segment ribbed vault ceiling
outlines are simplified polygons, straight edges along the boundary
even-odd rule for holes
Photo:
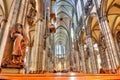
[[[60,28],[57,28],[57,30],[55,34],[55,42],[56,44],[61,43],[65,45],[67,45],[66,41],[68,41],[68,31],[67,30],[69,29],[70,25],[70,21],[72,17],[73,10],[75,6],[75,1],[77,0],[56,0],[55,8],[55,12],[57,17],[56,26]]]
[[[107,13],[107,17],[110,29],[114,37],[116,34],[120,29],[120,0],[108,0],[105,6],[102,5],[105,10]],[[91,31],[93,40],[98,43],[101,41],[99,41],[100,39],[100,35],[99,37],[100,33],[100,29],[98,23],[98,21],[96,17],[94,17],[91,24],[92,24],[91,27]],[[85,33],[83,36],[83,39],[84,37],[83,42],[85,42]]]
[[[63,13],[70,17],[72,17],[72,11],[74,7],[75,3],[75,0],[57,0],[56,5],[56,13],[58,14]]]

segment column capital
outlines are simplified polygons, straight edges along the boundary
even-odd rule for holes
[[[104,21],[107,20],[107,19],[106,15],[104,15],[100,17],[100,21]]]

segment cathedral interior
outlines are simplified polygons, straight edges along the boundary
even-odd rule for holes
[[[60,73],[64,76],[63,74],[68,74],[73,73],[78,74],[97,74],[102,75],[100,74],[113,75],[119,75],[116,79],[120,80],[120,22],[120,0],[0,0],[0,75],[11,74],[21,75],[22,74],[31,75],[35,74],[39,75],[46,74],[55,74]],[[77,79],[69,79],[72,80],[79,80]],[[82,80],[87,80],[86,78]],[[43,80],[45,79],[40,79]],[[66,79],[61,79],[64,80]]]

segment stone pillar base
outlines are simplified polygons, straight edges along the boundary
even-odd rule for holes
[[[24,74],[24,69],[20,69],[10,68],[2,68],[1,73],[2,74]]]
[[[39,70],[37,71],[30,71],[29,74],[41,74],[46,73],[48,72],[43,70]]]

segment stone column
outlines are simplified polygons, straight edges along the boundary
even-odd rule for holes
[[[92,73],[90,61],[90,57],[87,56],[86,60],[85,58],[85,62],[86,66],[85,64],[86,68],[86,73],[90,73],[88,74]]]
[[[22,0],[21,3],[18,15],[17,22],[18,23],[22,23],[23,15],[24,13],[22,12],[24,12],[26,0]]]
[[[47,53],[47,58],[46,56],[47,60],[47,64],[46,62],[47,68],[48,73],[50,70],[50,57],[49,52],[50,54],[50,48],[48,46]]]
[[[83,23],[85,27],[86,37],[86,42],[88,49],[88,53],[90,57],[91,67],[92,73],[97,73],[97,67],[95,59],[93,47],[92,42],[90,31],[90,27],[91,19],[90,15],[87,17],[86,22],[84,16],[87,16],[85,14],[85,10],[84,1],[83,0],[79,1],[81,2],[82,11],[83,15],[82,14]]]
[[[30,72],[31,64],[31,59],[32,59],[31,55],[34,54],[33,49],[32,45],[31,47],[30,45],[28,48],[28,53],[26,55],[26,73],[29,73]]]
[[[102,48],[101,44],[100,46],[99,44],[99,52],[101,60],[101,67],[105,68],[104,63],[107,61],[103,58],[105,57],[102,55],[106,53],[103,53]]]
[[[1,44],[1,43],[4,31],[5,31],[5,26],[7,22],[7,19],[2,19],[1,23],[0,36],[0,46]]]
[[[71,60],[70,58],[71,62],[70,60],[71,65],[70,66],[72,71],[76,70],[75,69],[75,64],[76,66],[75,60],[75,56],[74,52],[75,52],[73,48],[71,51]]]
[[[73,58],[73,54],[72,51],[73,51],[72,47],[72,43],[71,32],[72,24],[72,20],[70,20],[69,27],[70,25],[69,31],[69,35],[68,33],[69,39],[69,58],[70,68],[68,69],[73,70],[73,62],[72,64],[73,60],[72,62]]]
[[[79,40],[75,40],[74,44],[75,48],[75,53],[74,51],[75,56],[76,68],[77,71],[80,71],[80,58],[79,54],[80,56],[79,52],[78,41]]]
[[[115,58],[118,57],[113,54],[116,54],[115,44],[114,46],[113,43],[114,45],[111,33],[107,22],[106,23],[107,20],[105,16],[103,17],[102,17],[97,21],[99,21],[100,29],[101,30],[104,37],[104,40],[106,47],[105,51],[107,60],[108,62],[107,61],[108,65],[108,69],[111,70],[112,69],[113,73],[115,68],[116,70],[116,65],[118,64],[118,60],[117,62]],[[112,47],[113,45],[113,49]],[[107,27],[109,28],[106,28]],[[111,37],[110,38],[110,36],[111,36]],[[112,44],[111,45],[111,43],[112,43]]]
[[[108,21],[106,17],[106,15],[104,15],[106,13],[103,13],[103,15],[100,15],[99,14],[97,3],[95,0],[94,1],[95,5],[97,14],[98,21],[100,26],[100,29],[105,37],[107,49],[108,49],[109,56],[111,57],[112,70],[115,71],[113,70],[117,68],[116,67],[120,66],[120,62],[118,58],[116,48],[115,50],[115,45],[113,37],[109,27]]]
[[[34,54],[32,55],[32,65],[31,65],[31,71],[35,72],[38,71],[38,67],[39,69],[42,69],[42,65],[41,64],[42,64],[42,56],[40,55],[42,51],[38,51],[41,50],[42,45],[41,45],[41,40],[43,39],[41,38],[41,31],[42,31],[41,27],[44,27],[41,25],[44,22],[40,21],[37,23],[37,25],[36,25],[36,29],[35,29],[35,37],[34,37]],[[38,66],[38,64],[40,65]],[[41,64],[38,63],[41,63]],[[41,46],[41,47],[40,46]],[[40,57],[41,56],[41,57]],[[40,66],[41,66],[41,67]]]
[[[111,60],[112,60],[108,50],[107,47],[106,43],[107,45],[105,38],[105,37],[102,33],[102,31],[100,35],[100,40],[101,48],[100,48],[102,52],[101,55],[102,57],[103,55],[102,63],[104,68],[108,70],[111,70],[112,69],[112,65],[114,64],[111,64]]]
[[[43,66],[44,63],[44,59],[45,60],[43,56],[45,56],[43,52],[44,52],[44,44],[45,38],[44,40],[44,35],[45,31],[44,33],[45,27],[44,20],[41,24],[41,34],[38,36],[40,36],[39,41],[40,39],[39,48],[39,60],[38,58],[39,63],[38,65],[39,69],[38,67],[39,71],[44,71],[43,68],[44,64]],[[41,65],[41,66],[40,67],[40,65]]]
[[[18,14],[19,6],[20,5],[20,2],[21,0],[13,0],[12,6],[11,6],[10,13],[9,13],[8,22],[6,23],[5,30],[3,34],[3,36],[1,41],[1,46],[0,46],[0,54],[1,56],[0,56],[0,65],[3,57],[3,55],[5,50],[5,54],[11,54],[11,50],[12,48],[10,47],[10,42],[11,40],[8,37],[10,29],[13,27],[14,24],[15,24],[17,18],[17,14]],[[7,46],[7,50],[5,46],[6,46],[7,43],[9,46]],[[9,43],[9,44],[8,43]]]
[[[10,25],[12,28],[15,23],[16,23],[18,16],[19,13],[21,0],[17,0],[17,2],[16,2],[13,14],[12,19]]]
[[[100,45],[103,44],[105,44],[100,41],[100,43],[101,43],[99,46],[99,52],[101,60],[101,67],[107,69],[108,67],[108,69],[112,68],[109,66],[111,66],[109,63],[109,59],[106,55],[106,49],[102,46],[104,45]],[[109,68],[109,67],[110,67],[110,68]]]
[[[115,44],[117,52],[119,58],[120,60],[120,52],[119,45],[120,47],[119,43],[120,44],[117,40],[117,37],[115,37],[114,41],[115,39]],[[119,35],[120,37],[120,34]]]
[[[113,67],[115,70],[118,65],[118,61],[117,58],[118,58],[116,54],[117,54],[115,47],[115,45],[113,41],[113,38],[108,25],[106,17],[102,18],[104,19],[100,19],[103,21],[100,21],[104,23],[103,24],[102,26],[104,26],[103,30],[104,28],[104,32],[103,32],[106,37],[106,45],[108,50],[111,57],[111,64],[113,64]],[[105,18],[105,23],[104,21]]]
[[[88,59],[89,58],[85,59],[85,63],[86,69],[86,73],[90,73],[90,70],[88,64]]]
[[[53,72],[54,68],[54,64],[52,59],[53,55],[52,57],[53,51],[52,53],[51,48],[49,48],[48,58],[48,62],[49,72]]]
[[[74,52],[75,56],[76,64],[76,71],[78,71],[79,73],[80,69],[80,59],[78,51],[75,50],[75,54]]]
[[[113,67],[113,63],[112,65],[111,60],[112,60],[109,54],[107,53],[109,53],[107,49],[105,49],[105,52],[104,57],[105,55],[104,59],[104,61],[106,57],[106,59],[105,66],[106,70],[111,70]]]
[[[82,70],[85,74],[86,73],[86,69],[85,60],[84,50],[82,49],[84,49],[82,43],[79,45],[80,56],[82,65]]]
[[[35,74],[38,70],[39,72],[42,71],[42,64],[43,50],[43,43],[44,43],[43,39],[44,35],[43,37],[44,33],[43,35],[44,29],[45,25],[44,27],[44,22],[42,18],[43,18],[43,0],[40,0],[35,3],[37,3],[37,7],[36,8],[38,13],[37,14],[38,19],[41,19],[37,22],[35,31],[34,46],[34,53],[32,61],[32,67],[31,71],[35,72]]]
[[[87,48],[87,53],[90,57],[91,66],[92,70],[92,73],[97,73],[97,67],[96,63],[95,58],[93,47],[92,40],[90,32],[90,29],[91,17],[89,16],[85,24],[85,28],[86,36],[86,42],[87,46],[88,50]]]
[[[45,66],[46,59],[45,61],[46,57],[45,59],[46,55],[46,51],[44,50],[43,49],[43,54],[42,65],[42,71],[45,71],[45,68],[46,64]]]
[[[26,18],[28,6],[29,0],[26,0],[25,5],[24,3],[24,8],[22,20],[22,24],[25,25],[26,21]]]
[[[45,59],[45,70],[48,71],[50,71],[48,69],[49,67],[48,60],[49,48],[49,37],[47,37],[46,40],[46,48],[45,52],[46,50]]]

